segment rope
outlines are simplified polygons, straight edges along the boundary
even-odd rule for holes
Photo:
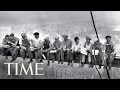
[[[96,66],[96,63],[95,63],[95,67],[100,77],[101,80],[102,78],[102,77],[99,71]],[[95,48],[94,50],[94,60],[93,58],[94,62],[96,62],[97,61],[95,55]]]
[[[95,24],[92,12],[91,10],[90,12],[92,19],[93,24],[95,31],[98,41],[100,41],[98,35]],[[108,79],[110,79],[110,75],[108,70],[107,67],[106,61],[104,59],[105,64],[105,68],[107,73]],[[101,78],[101,75],[98,69],[96,69],[100,75]],[[95,59],[96,61],[96,56]]]

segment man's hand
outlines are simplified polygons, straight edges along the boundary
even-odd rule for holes
[[[90,50],[86,50],[87,53],[90,53]]]
[[[26,47],[22,46],[20,47],[25,50],[26,50]]]

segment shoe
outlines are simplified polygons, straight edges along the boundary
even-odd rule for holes
[[[93,66],[95,65],[91,65],[91,68],[95,67]]]
[[[43,60],[41,60],[37,62],[42,63],[43,63]]]
[[[112,69],[111,68],[111,66],[109,66],[108,70]]]
[[[63,61],[61,61],[61,64],[63,64]]]
[[[82,63],[82,69],[84,67],[84,63]]]
[[[50,61],[48,61],[47,66],[51,65],[50,64]]]
[[[54,63],[54,60],[52,60],[52,63]]]
[[[101,65],[100,64],[98,69],[101,69]]]
[[[70,65],[70,62],[68,62],[68,65]]]
[[[29,63],[33,62],[33,60],[31,60],[27,63]]]
[[[58,64],[60,64],[60,61],[58,61]]]
[[[8,56],[5,57],[7,61],[8,57]]]
[[[25,61],[25,58],[22,59]]]
[[[106,69],[105,65],[103,68],[104,69]]]
[[[91,64],[89,64],[89,69],[91,66]]]
[[[72,68],[73,67],[73,63],[71,63]]]
[[[12,62],[16,60],[13,59],[9,62]]]

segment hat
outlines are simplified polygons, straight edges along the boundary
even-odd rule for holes
[[[40,35],[38,34],[40,33],[36,32],[32,35]]]
[[[43,40],[48,40],[50,38],[48,37],[47,37]]]
[[[53,39],[59,39],[59,36],[57,36]]]
[[[69,36],[65,34],[63,35],[61,36],[63,37],[67,37]]]
[[[89,36],[86,36],[86,39],[92,40],[91,39]]]
[[[12,34],[11,32],[10,36],[14,36],[13,32]]]
[[[21,36],[26,36],[26,33],[22,33]]]
[[[112,37],[108,35],[104,38],[108,39],[106,38],[110,38]]]

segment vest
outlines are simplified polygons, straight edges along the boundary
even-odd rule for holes
[[[61,47],[62,43],[59,41],[55,41],[54,44],[55,49],[57,49]]]
[[[106,44],[106,48],[105,51],[106,53],[110,53],[114,52],[113,46],[110,44]]]
[[[46,50],[44,49],[49,49],[50,47],[50,41],[44,41],[43,46],[45,47],[42,49]]]
[[[88,46],[86,42],[85,44],[85,48],[88,50],[90,50],[91,42]]]
[[[23,39],[22,42],[22,46],[27,47],[31,46],[30,45],[30,41],[29,43],[28,39]]]

